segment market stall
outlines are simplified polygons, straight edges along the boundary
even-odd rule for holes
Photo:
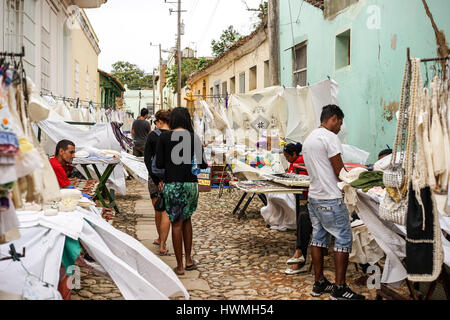
[[[378,293],[380,298],[397,299],[404,298],[393,290],[403,281],[406,281],[411,297],[415,299],[431,299],[438,281],[442,283],[448,300],[450,297],[450,278],[446,267],[450,266],[450,198],[449,194],[450,166],[450,138],[448,129],[450,125],[450,114],[447,108],[450,102],[448,93],[449,83],[444,72],[435,76],[428,87],[423,85],[420,68],[421,62],[433,60],[412,58],[408,55],[404,75],[400,105],[400,109],[397,114],[397,127],[392,154],[378,161],[374,166],[374,180],[370,180],[366,171],[355,177],[359,182],[345,181],[340,187],[344,190],[347,206],[355,210],[386,255],[383,272],[380,281],[382,285]],[[414,284],[427,284],[426,293],[421,295]]]
[[[0,81],[0,156],[2,163],[0,167],[0,271],[0,292],[9,296],[31,299],[57,299],[66,298],[66,294],[57,290],[60,281],[72,275],[77,260],[93,271],[114,281],[126,299],[167,299],[171,295],[180,291],[189,299],[187,291],[170,268],[135,239],[117,230],[101,217],[102,211],[94,206],[92,202],[82,195],[82,189],[92,194],[94,188],[107,193],[105,185],[108,174],[115,189],[125,194],[124,171],[119,157],[121,148],[120,143],[112,132],[112,127],[104,122],[87,127],[76,127],[64,122],[64,118],[48,106],[34,89],[31,79],[25,77],[23,69],[23,53],[0,53],[0,56],[9,56],[13,63],[5,63],[3,58],[0,63],[0,69],[3,74]],[[38,140],[36,123],[50,137],[54,144],[61,139],[70,138],[80,147],[75,162],[81,165],[96,165],[88,172],[98,174],[99,181],[88,180],[85,184],[75,181],[81,190],[73,189],[61,189],[43,146]],[[90,265],[80,257],[81,244],[98,263]],[[75,121],[90,121],[89,115],[81,112]],[[75,112],[62,109],[62,113],[74,120]],[[97,143],[105,148],[95,149]],[[64,268],[60,275],[61,264]]]

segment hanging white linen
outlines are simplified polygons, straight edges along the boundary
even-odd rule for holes
[[[234,132],[234,136],[239,140],[234,143],[243,144],[246,139],[251,147],[255,147],[259,137],[260,130],[278,130],[278,136],[283,137],[286,135],[287,114],[286,100],[282,97],[283,92],[283,88],[278,86],[263,89],[253,93],[245,94],[231,94],[228,109],[226,112],[229,123]]]
[[[286,137],[291,140],[302,143],[311,132],[320,125],[320,115],[324,106],[330,104],[337,104],[338,88],[337,82],[328,79],[309,86],[293,88],[285,88],[283,91],[283,96],[286,100],[288,107],[288,115]]]

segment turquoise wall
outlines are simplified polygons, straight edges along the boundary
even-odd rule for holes
[[[281,76],[282,85],[292,87],[292,46],[307,40],[307,82],[311,84],[324,80],[328,75],[339,83],[338,101],[345,114],[345,119],[348,129],[347,143],[363,149],[371,153],[369,162],[375,162],[379,151],[386,148],[386,144],[392,147],[395,134],[395,112],[398,108],[403,72],[406,59],[406,48],[411,47],[411,56],[422,58],[436,57],[436,40],[434,32],[421,0],[362,0],[341,12],[332,19],[325,19],[321,10],[301,0],[280,0],[280,30]],[[351,65],[335,71],[335,36],[351,28]],[[443,31],[450,42],[450,0],[427,0],[430,10],[439,29]],[[376,23],[377,11],[379,9],[379,29]],[[422,63],[422,75],[425,82],[425,67]]]

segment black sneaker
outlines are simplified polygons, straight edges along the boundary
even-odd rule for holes
[[[324,278],[320,281],[317,281],[315,282],[311,293],[309,294],[314,297],[318,297],[325,293],[330,293],[333,287],[333,284],[329,282],[326,278]]]
[[[342,285],[334,285],[331,291],[331,294],[330,299],[333,300],[365,300],[365,296],[356,293],[351,290],[346,284]]]

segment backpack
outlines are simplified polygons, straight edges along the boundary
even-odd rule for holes
[[[166,169],[161,169],[156,167],[156,152],[155,154],[151,159],[151,169],[152,173],[160,178],[164,178],[165,170]],[[161,131],[158,129],[153,130],[158,137],[161,135]]]

